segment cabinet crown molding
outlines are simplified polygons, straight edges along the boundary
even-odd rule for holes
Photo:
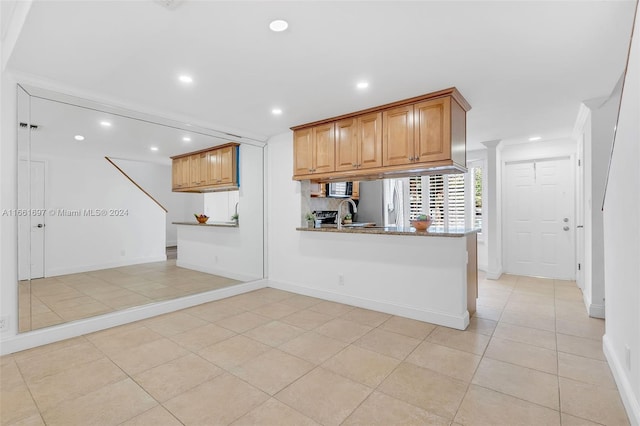
[[[207,152],[214,150],[221,149],[231,146],[240,146],[240,144],[231,142],[229,143],[228,143],[207,148],[198,150],[173,156],[170,157],[171,160],[175,159],[185,157],[202,153]]]
[[[341,120],[358,116],[364,114],[371,113],[415,103],[426,100],[430,100],[448,96],[454,99],[467,113],[471,108],[470,104],[467,101],[457,89],[456,87],[452,87],[446,89],[390,103],[338,116],[295,126],[290,128],[292,130],[298,130],[335,121]]]

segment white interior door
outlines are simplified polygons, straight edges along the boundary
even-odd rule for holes
[[[44,248],[46,210],[45,209],[45,163],[40,161],[32,161],[20,160],[19,177],[22,189],[19,193],[20,214],[18,218],[19,246],[19,280],[44,278]]]
[[[569,157],[559,159],[539,160],[527,162],[507,163],[505,173],[505,236],[506,272],[514,274],[562,279],[575,279],[575,269],[574,176]]]

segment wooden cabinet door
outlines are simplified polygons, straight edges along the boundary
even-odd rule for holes
[[[190,173],[190,166],[191,160],[189,156],[178,159],[180,163],[179,169],[180,173],[179,181],[181,190],[190,187],[191,176]]]
[[[313,134],[312,127],[294,131],[294,175],[307,175],[312,173],[313,167],[312,154],[313,156]]]
[[[235,146],[229,146],[223,148],[215,149],[207,153],[207,162],[208,174],[207,185],[224,185],[233,184],[236,180],[235,169]]]
[[[220,159],[219,158],[218,150],[208,151],[207,160],[207,164],[208,174],[207,185],[214,185],[218,183],[221,179],[221,172],[219,164]]]
[[[413,161],[414,153],[413,105],[409,105],[390,109],[383,112],[383,165],[387,166],[408,164]]]
[[[207,169],[208,157],[207,153],[202,153],[198,154],[190,155],[190,186],[195,187],[202,186],[207,184],[207,179],[208,171]]]
[[[236,148],[235,146],[230,146],[217,150],[218,155],[219,177],[219,183],[226,184],[230,184],[235,181],[234,170],[234,152]]]
[[[358,120],[355,118],[348,118],[335,123],[335,171],[353,170],[357,168],[359,163],[358,148],[359,146],[357,138],[358,134]]]
[[[357,168],[367,169],[368,168],[381,167],[383,163],[382,158],[382,113],[378,112],[361,116],[357,118],[357,127],[358,155]],[[336,164],[336,170],[338,170],[338,164]]]
[[[173,159],[172,162],[172,188],[173,190],[180,189],[181,185],[180,176],[181,178],[181,163],[180,159]]]
[[[313,128],[312,136],[313,144],[312,158],[313,162],[312,173],[325,173],[335,171],[335,127],[334,123],[327,123],[329,124],[320,125]]]
[[[352,184],[352,194],[351,198],[354,200],[358,200],[359,198],[359,181],[353,181]]]
[[[448,97],[414,104],[415,162],[429,162],[433,161],[446,160],[451,158],[451,151],[450,98]]]

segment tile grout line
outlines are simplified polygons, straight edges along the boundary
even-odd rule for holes
[[[495,330],[500,323],[502,316],[504,312],[504,307],[503,307],[499,318],[496,322],[496,325],[491,333],[490,338],[482,354],[478,363],[475,368],[473,373],[468,383],[464,393],[457,407],[451,422],[455,422],[455,420],[465,399],[469,393],[470,388],[473,383],[473,379],[475,376],[480,365],[485,357],[486,352],[494,336]],[[513,286],[509,293],[509,299],[513,291]]]
[[[402,400],[386,393],[378,388],[396,371],[403,362],[407,362],[406,360],[424,341],[425,343],[427,337],[432,334],[437,327],[434,327],[425,337],[421,339],[414,349],[407,354],[378,384],[356,407],[350,412],[340,424],[341,425],[359,409],[371,396],[375,392],[379,392],[389,397],[403,402],[404,403],[433,415],[438,415],[421,407],[419,407],[407,401]],[[391,316],[368,332],[365,335],[371,332],[371,331],[379,329],[385,331],[390,331],[383,328],[381,326],[390,320],[395,316],[391,315]],[[347,346],[348,347],[360,340],[363,336]],[[341,375],[340,373],[336,373],[343,377],[347,378]],[[412,336],[404,336],[408,338]],[[392,358],[397,359],[399,358],[389,357]],[[371,352],[379,353],[375,351]],[[380,354],[386,356],[388,355]],[[353,380],[348,378],[346,379]],[[362,348],[367,350],[366,348]]]

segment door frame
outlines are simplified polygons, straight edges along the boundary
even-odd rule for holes
[[[574,216],[574,227],[577,222],[576,199],[577,189],[576,185],[577,165],[577,153],[575,152],[559,153],[555,155],[541,156],[519,156],[516,158],[506,159],[502,158],[500,161],[500,216],[500,236],[501,246],[500,255],[502,268],[503,272],[507,268],[506,259],[507,240],[506,233],[506,202],[504,201],[506,192],[506,184],[505,180],[507,163],[539,162],[552,160],[569,159],[570,169],[571,183],[574,194],[572,198],[573,207],[572,212]],[[577,280],[576,270],[577,240],[577,229],[574,229],[573,246],[573,277],[569,278],[571,280]]]
[[[576,219],[575,223],[576,233],[575,237],[576,253],[575,258],[576,278],[576,282],[579,288],[584,292],[585,280],[585,255],[586,249],[584,229],[585,217],[585,208],[584,204],[585,196],[585,173],[584,154],[585,134],[581,133],[577,140],[577,158],[574,163],[576,170],[576,176],[575,180],[576,192],[575,196],[576,204],[575,208],[576,212]]]
[[[34,209],[31,205],[31,192],[33,183],[31,180],[31,167],[33,163],[42,163],[43,167],[43,180],[42,184],[43,202],[43,206],[44,212],[41,217],[44,227],[42,231],[42,251],[42,270],[43,272],[42,277],[33,278],[31,272],[32,246],[31,241],[32,233],[31,229],[33,216],[29,216],[28,253],[28,257],[26,260],[29,264],[28,272],[28,276],[24,278],[19,277],[19,281],[23,279],[27,280],[43,278],[47,278],[47,254],[46,235],[47,217],[49,214],[47,207],[49,204],[49,198],[47,182],[47,178],[49,171],[49,164],[46,159],[34,158],[19,158],[17,163],[24,162],[28,168],[28,207],[19,207],[22,208]],[[20,263],[25,260],[18,257],[18,271],[20,274],[21,268]],[[17,238],[21,238],[19,233]],[[25,234],[22,238],[27,238]]]

